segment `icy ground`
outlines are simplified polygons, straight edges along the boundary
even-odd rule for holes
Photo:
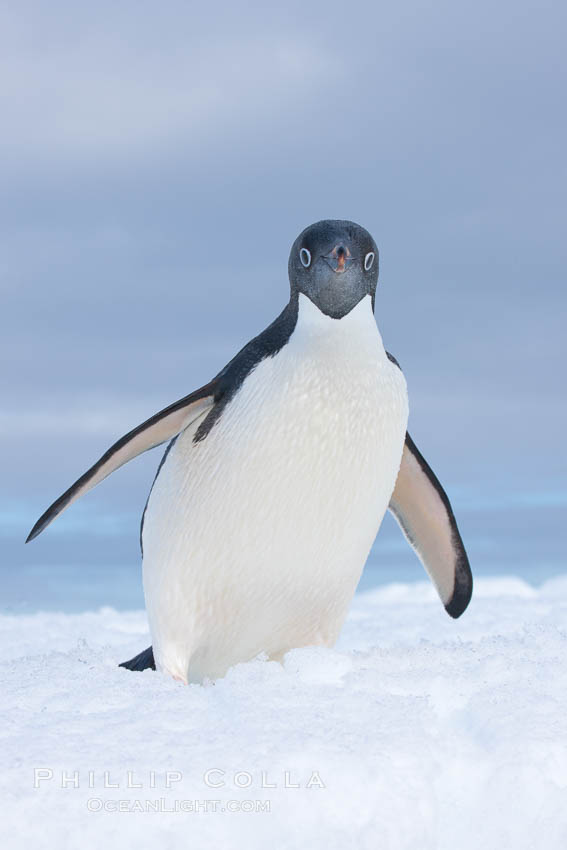
[[[109,610],[72,615],[49,613],[0,617],[2,644],[2,791],[1,846],[7,848],[211,848],[305,848],[446,850],[564,849],[567,845],[567,575],[535,589],[518,579],[478,579],[471,609],[456,623],[445,614],[428,584],[391,585],[357,596],[336,650],[305,648],[289,653],[283,666],[258,660],[238,666],[214,685],[186,687],[154,672],[135,674],[115,666],[149,644],[144,613]],[[254,811],[258,801],[269,801],[270,811]],[[198,811],[168,811],[178,806]],[[137,811],[149,806],[162,811]]]

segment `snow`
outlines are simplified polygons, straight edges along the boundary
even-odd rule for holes
[[[155,672],[132,673],[115,666],[149,644],[145,612],[105,609],[80,614],[46,613],[0,616],[2,659],[2,847],[50,848],[279,848],[401,849],[562,848],[567,847],[567,630],[567,576],[550,580],[537,589],[514,577],[478,579],[470,609],[456,622],[443,612],[432,588],[424,583],[388,585],[356,596],[336,649],[302,648],[287,654],[283,665],[258,659],[238,666],[214,684],[185,686]],[[268,801],[271,810],[255,811],[256,801]]]

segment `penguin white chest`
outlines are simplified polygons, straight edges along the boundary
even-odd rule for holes
[[[144,526],[144,588],[157,666],[187,681],[222,676],[231,665],[263,652],[276,659],[295,646],[334,643],[393,491],[402,455],[408,412],[406,385],[401,371],[387,359],[367,297],[340,321],[325,316],[301,294],[297,324],[287,344],[275,355],[262,360],[246,378],[203,441],[193,442],[198,422],[179,435],[166,458],[149,499]]]

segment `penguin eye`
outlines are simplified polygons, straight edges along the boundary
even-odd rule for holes
[[[301,248],[299,253],[301,262],[304,267],[307,268],[310,266],[311,260],[311,255],[308,249],[304,248]]]
[[[375,256],[374,252],[370,252],[366,254],[364,261],[364,270],[368,272],[371,268],[373,264],[375,257]]]

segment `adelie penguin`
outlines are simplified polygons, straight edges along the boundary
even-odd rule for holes
[[[408,412],[406,381],[396,359],[385,350],[374,316],[379,251],[368,231],[349,221],[325,220],[306,228],[293,243],[289,259],[290,301],[279,316],[232,359],[212,381],[159,412],[120,439],[41,516],[27,539],[35,538],[60,512],[123,464],[147,450],[169,441],[147,501],[142,520],[143,583],[153,646],[122,666],[135,670],[153,666],[187,683],[222,677],[231,666],[262,653],[277,660],[294,647],[335,644],[368,555],[387,508],[392,511],[431,578],[449,615],[460,617],[471,599],[472,575],[450,503],[440,483],[406,431]]]

